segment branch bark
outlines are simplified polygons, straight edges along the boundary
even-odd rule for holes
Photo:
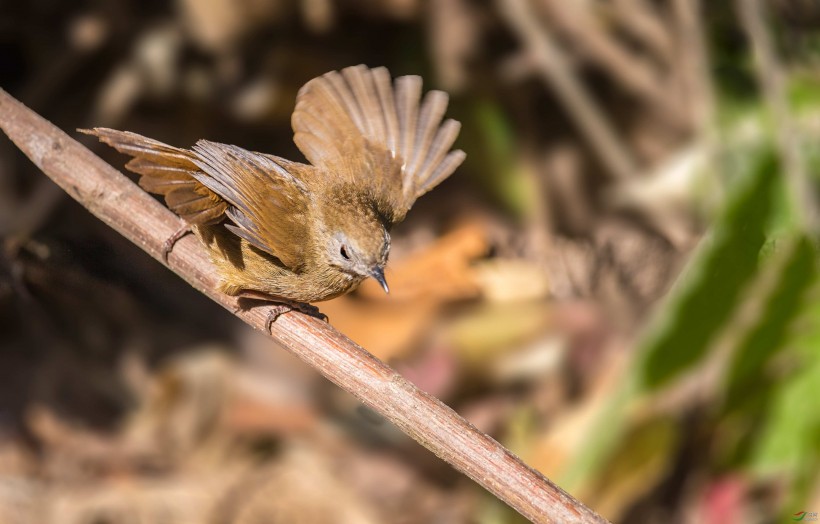
[[[534,522],[598,523],[606,521],[536,471],[525,465],[519,458],[433,397],[420,390],[386,365],[324,322],[296,313],[282,315],[273,325],[271,337],[333,382],[394,423],[405,433]],[[63,132],[0,89],[0,127],[32,161],[71,196],[95,215],[155,258],[161,260],[162,243],[181,225],[179,219],[122,174]],[[269,306],[240,311],[236,299],[218,292],[216,286],[218,279],[204,249],[190,234],[175,245],[167,266],[191,285],[256,329],[265,330],[265,321]]]

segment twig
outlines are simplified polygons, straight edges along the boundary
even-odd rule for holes
[[[322,321],[294,313],[283,315],[273,325],[272,338],[316,369],[330,380],[394,423],[404,432],[534,522],[563,522],[586,523],[605,521],[491,438],[481,432],[437,399],[421,391],[379,360]],[[161,256],[163,241],[177,229],[179,221],[173,214],[93,153],[0,89],[0,127],[31,160],[70,195],[94,214],[158,260]],[[194,287],[255,328],[264,331],[267,307],[239,310],[236,299],[216,291],[217,277],[204,249],[193,237],[187,236],[175,244],[168,266]]]
[[[765,19],[763,0],[735,0],[742,23],[751,42],[757,67],[758,80],[773,121],[781,158],[794,205],[803,228],[812,233],[817,233],[820,216],[811,183],[800,150],[800,143],[788,105],[785,82],[785,74],[777,57],[773,41],[764,21]]]
[[[676,23],[677,56],[675,58],[680,64],[675,69],[681,79],[693,129],[709,138],[713,132],[715,113],[714,95],[711,81],[709,60],[699,0],[673,0],[672,9]]]
[[[668,63],[672,58],[673,42],[652,5],[643,0],[615,0],[610,12],[617,21],[638,40],[643,42],[652,53],[664,63]]]
[[[661,73],[652,70],[648,62],[640,59],[619,42],[617,38],[594,19],[589,6],[582,3],[563,0],[541,0],[540,4],[548,16],[547,19],[572,38],[572,42],[592,61],[605,70],[626,90],[660,110],[663,115],[678,125],[685,123],[687,114],[664,84]]]
[[[555,91],[557,96],[562,100],[593,148],[598,154],[602,162],[617,179],[624,180],[633,178],[637,173],[635,163],[598,106],[576,77],[566,58],[543,27],[539,26],[536,15],[525,0],[497,0],[499,7],[512,29],[519,34],[544,82]]]

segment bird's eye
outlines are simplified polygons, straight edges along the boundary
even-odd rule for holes
[[[347,252],[347,250],[345,246],[341,246],[340,251],[341,256],[346,260],[350,260],[350,258]]]

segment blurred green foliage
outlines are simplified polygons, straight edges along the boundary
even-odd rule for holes
[[[755,145],[731,151],[723,165],[743,172],[728,173],[723,179],[732,180],[724,208],[644,336],[628,379],[602,412],[583,452],[565,477],[569,486],[607,477],[614,466],[639,469],[648,458],[634,452],[632,433],[649,420],[665,420],[669,413],[646,411],[635,417],[633,408],[662,398],[685,378],[717,366],[720,374],[713,393],[703,392],[715,404],[696,407],[710,413],[705,423],[713,428],[711,446],[705,447],[703,459],[714,472],[743,471],[753,482],[777,478],[788,493],[783,515],[806,503],[820,464],[820,411],[815,406],[820,394],[820,284],[816,243],[809,233],[798,227],[785,188],[785,180],[770,141],[762,137]],[[653,447],[669,459],[676,454],[674,449]],[[677,422],[683,430],[687,405],[682,406]],[[810,169],[818,170],[812,156],[806,155]]]
[[[758,430],[744,433],[736,449],[734,464],[740,467],[746,465],[758,476],[785,475],[791,484],[789,507],[798,507],[803,503],[819,466],[820,434],[820,410],[815,409],[820,393],[820,297],[818,293],[817,255],[814,246],[804,238],[798,238],[790,249],[788,258],[779,274],[777,284],[768,299],[759,321],[746,335],[737,349],[729,372],[727,395],[723,416]]]
[[[534,186],[535,176],[527,170],[532,169],[522,161],[522,156],[517,148],[517,139],[509,116],[493,101],[479,99],[473,104],[469,113],[465,115],[467,120],[463,129],[464,139],[471,153],[471,157],[468,161],[477,178],[479,185],[490,198],[505,211],[518,218],[528,217],[533,213],[541,196]]]
[[[743,291],[758,272],[758,255],[765,242],[765,229],[774,209],[772,197],[776,180],[777,161],[769,150],[761,153],[752,173],[737,184],[743,186],[732,192],[734,196],[723,215],[701,247],[700,258],[692,264],[677,292],[665,308],[653,334],[646,340],[641,351],[645,358],[640,370],[643,385],[649,389],[661,386],[702,359],[706,353],[710,343],[736,310]]]

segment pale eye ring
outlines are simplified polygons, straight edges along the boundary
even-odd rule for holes
[[[346,260],[350,260],[350,256],[349,256],[347,251],[346,246],[342,245],[340,249],[340,255]]]

